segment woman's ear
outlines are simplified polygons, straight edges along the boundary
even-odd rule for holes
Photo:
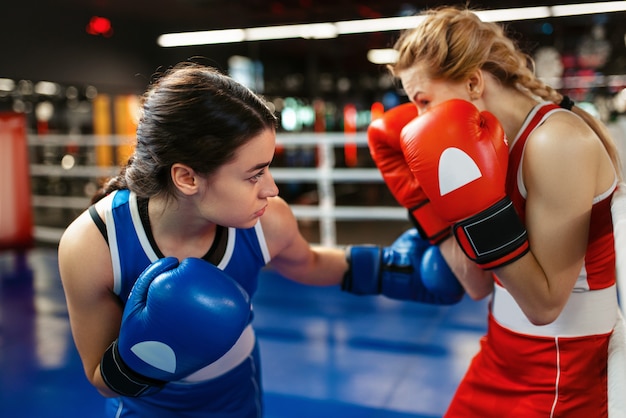
[[[469,97],[473,100],[477,100],[481,98],[484,91],[485,82],[482,70],[477,70],[468,78],[467,82],[467,86]]]
[[[171,171],[171,175],[173,183],[178,190],[182,193],[186,195],[192,195],[198,192],[198,181],[197,176],[194,170],[188,166],[180,163],[172,164]]]

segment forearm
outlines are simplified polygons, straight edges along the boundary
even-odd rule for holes
[[[549,276],[539,263],[532,251],[515,262],[497,269],[494,271],[503,285],[516,301],[520,308],[531,322],[536,325],[545,325],[551,323],[559,316],[571,293],[577,274],[573,271],[581,271],[575,267],[555,273]]]
[[[345,248],[340,248],[317,246],[310,246],[308,250],[301,257],[293,259],[279,258],[273,259],[269,266],[283,276],[287,278],[306,285],[323,286],[332,286],[340,284],[348,268]]]
[[[454,238],[450,237],[441,243],[439,247],[442,255],[470,297],[475,300],[483,299],[491,294],[493,290],[494,282],[492,273],[479,268],[476,264],[467,258]]]
[[[92,385],[96,388],[99,393],[106,398],[119,397],[120,395],[109,388],[104,381],[102,377],[100,368],[100,364],[98,364],[93,372],[89,373],[87,377]]]

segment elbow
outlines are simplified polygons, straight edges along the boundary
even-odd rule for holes
[[[468,288],[467,290],[466,288],[466,293],[472,300],[477,301],[484,299],[486,297],[490,296],[492,292],[492,289],[476,289]]]
[[[543,309],[525,313],[528,319],[533,325],[537,326],[541,326],[548,325],[552,323],[559,317],[561,310],[560,308],[554,308],[550,309]]]
[[[92,384],[96,389],[99,393],[102,396],[106,398],[113,398],[118,397],[121,395],[120,394],[114,391],[108,386],[102,382],[92,382]]]
[[[555,321],[557,317],[547,316],[528,316],[529,321],[534,325],[537,326],[543,326],[548,325]]]
[[[106,398],[110,398],[119,397],[120,395],[114,391],[109,388],[109,386],[105,383],[100,374],[99,367],[92,373],[86,372],[86,376],[89,382],[97,391],[100,395]]]
[[[108,390],[104,390],[100,388],[96,388],[100,395],[106,398],[112,398],[119,397],[120,395],[107,389]]]
[[[477,301],[481,300],[489,296],[493,293],[494,287],[494,282],[491,276],[485,276],[476,280],[463,280],[464,286],[467,294],[472,300]]]

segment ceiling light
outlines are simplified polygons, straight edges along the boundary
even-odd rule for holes
[[[551,7],[552,15],[556,17],[589,14],[604,13],[626,11],[626,1],[615,1],[611,2],[589,3],[577,4],[573,4],[554,6]]]
[[[524,8],[498,9],[494,10],[487,10],[477,11],[476,13],[480,18],[482,20],[488,22],[508,21],[525,20],[547,18],[551,16],[551,12],[549,7],[526,7]]]
[[[161,35],[157,40],[158,46],[169,47],[251,41],[294,38],[309,38],[313,39],[332,38],[339,35],[388,31],[398,31],[407,29],[417,26],[423,17],[419,16],[398,17],[319,23],[236,29],[175,33]],[[497,22],[547,18],[579,15],[584,14],[618,12],[626,11],[626,1],[603,2],[552,6],[543,6],[476,11],[477,15],[484,21]]]
[[[367,60],[375,64],[388,64],[395,63],[398,57],[398,51],[391,49],[372,49],[367,52]]]
[[[210,44],[231,43],[241,42],[245,40],[245,32],[241,29],[229,29],[225,30],[202,31],[194,32],[188,32],[164,34],[158,37],[157,42],[159,46],[166,47],[186,46]]]
[[[375,32],[382,31],[401,30],[417,26],[425,17],[420,16],[408,16],[404,17],[382,18],[360,20],[344,21],[336,22],[335,24],[338,34],[349,34]]]
[[[318,23],[314,24],[289,25],[279,26],[262,27],[245,29],[245,40],[248,41],[296,38],[314,39],[333,38],[337,36],[337,31],[334,25],[330,23]]]

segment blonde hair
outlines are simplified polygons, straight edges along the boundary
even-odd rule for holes
[[[496,23],[484,22],[469,8],[457,7],[442,7],[424,11],[421,15],[425,18],[417,27],[403,32],[394,45],[394,49],[398,51],[398,58],[396,62],[387,66],[394,76],[419,62],[428,72],[427,76],[432,79],[456,81],[462,81],[478,70],[487,71],[497,79],[503,86],[517,89],[529,95],[559,104],[564,100],[563,95],[535,76],[533,59],[519,48],[516,42],[506,34],[504,28]],[[621,179],[622,177],[618,151],[605,125],[590,114],[579,107],[573,106],[572,111],[582,118],[593,130],[601,140],[608,152]]]

